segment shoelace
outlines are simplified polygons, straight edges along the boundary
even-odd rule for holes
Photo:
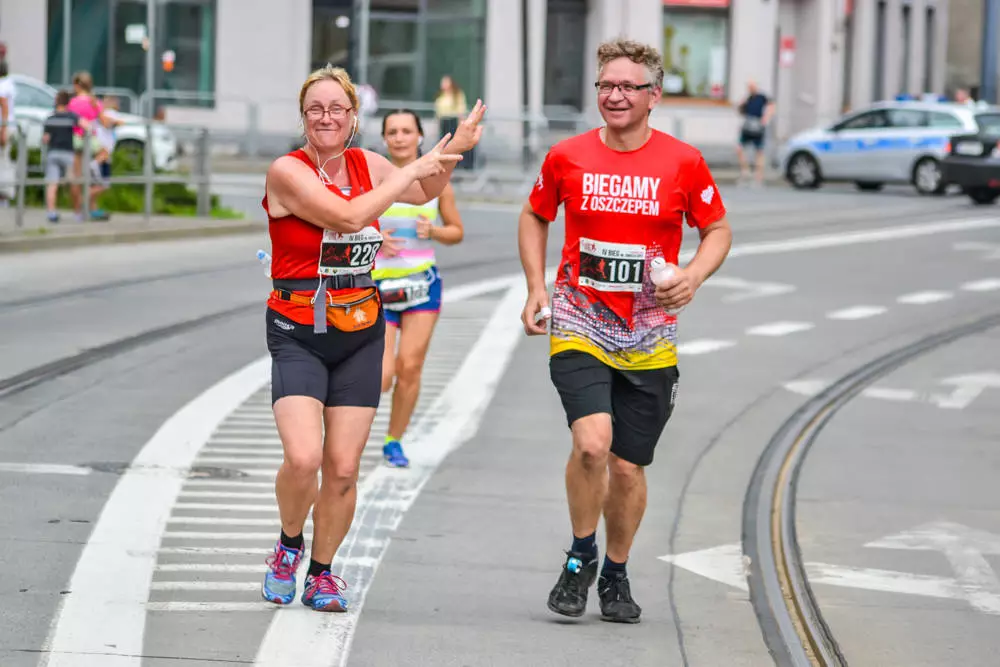
[[[289,551],[281,549],[271,554],[266,561],[266,563],[277,577],[283,579],[289,579],[295,574],[297,557]],[[287,555],[292,561],[288,562]]]
[[[614,595],[614,599],[617,601],[631,602],[632,600],[630,592],[630,588],[628,580],[624,578],[619,578],[615,577],[610,583],[609,587],[612,591]]]
[[[315,594],[321,594],[340,595],[341,591],[348,589],[345,581],[337,576],[327,572],[314,577],[312,584],[315,590]]]

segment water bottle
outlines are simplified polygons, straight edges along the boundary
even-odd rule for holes
[[[269,279],[271,276],[271,263],[272,259],[270,255],[264,249],[259,249],[256,254],[258,260],[265,268],[265,274]]]
[[[650,264],[650,276],[651,280],[655,286],[660,286],[670,279],[678,268],[674,265],[669,263],[662,257],[655,257]],[[665,309],[668,314],[675,315],[680,312],[683,308],[679,309]]]
[[[551,319],[551,309],[547,306],[543,306],[535,316],[534,320],[536,324],[540,323],[544,320],[548,320]]]

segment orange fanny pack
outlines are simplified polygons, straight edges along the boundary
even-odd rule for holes
[[[377,288],[372,287],[339,294],[327,293],[326,322],[340,331],[351,332],[367,329],[378,321],[380,305]],[[306,306],[314,306],[314,301],[312,296],[298,294],[284,290],[272,290],[272,295],[279,299]]]

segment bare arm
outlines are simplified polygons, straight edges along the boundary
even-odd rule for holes
[[[450,184],[445,187],[440,196],[439,203],[439,209],[443,225],[440,227],[430,226],[428,232],[429,238],[445,245],[454,245],[460,243],[464,237],[464,226],[456,204],[456,197],[453,189]]]
[[[765,126],[768,125],[775,114],[776,110],[776,104],[773,102],[769,102],[765,108],[762,121]]]
[[[296,216],[322,228],[344,233],[360,231],[388,209],[413,183],[417,172],[413,169],[396,169],[372,190],[348,201],[330,191],[309,167],[295,158],[286,156],[275,161],[267,172],[267,194],[270,207],[280,206]]]
[[[723,218],[699,230],[700,238],[700,243],[695,255],[685,268],[688,272],[692,273],[699,286],[719,269],[728,255],[732,242],[732,231],[727,219]]]
[[[401,170],[380,154],[364,148],[364,153],[366,158],[372,183],[378,186],[391,177],[394,173]],[[408,187],[393,201],[417,205],[426,204],[434,196],[428,196],[421,185],[421,181],[412,181]]]
[[[548,235],[549,221],[545,220],[536,214],[531,207],[530,203],[526,203],[519,217],[518,241],[520,257],[526,280],[529,293],[542,292],[546,290],[544,275],[545,267],[545,255]]]

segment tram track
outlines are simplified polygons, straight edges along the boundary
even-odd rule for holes
[[[808,581],[797,539],[795,505],[798,477],[809,450],[823,428],[838,411],[866,387],[896,369],[942,346],[1000,325],[1000,311],[962,323],[898,348],[857,368],[805,403],[787,419],[774,435],[758,461],[744,499],[742,526],[742,545],[751,601],[766,644],[776,664],[782,667],[845,667],[848,662],[823,616]]]

